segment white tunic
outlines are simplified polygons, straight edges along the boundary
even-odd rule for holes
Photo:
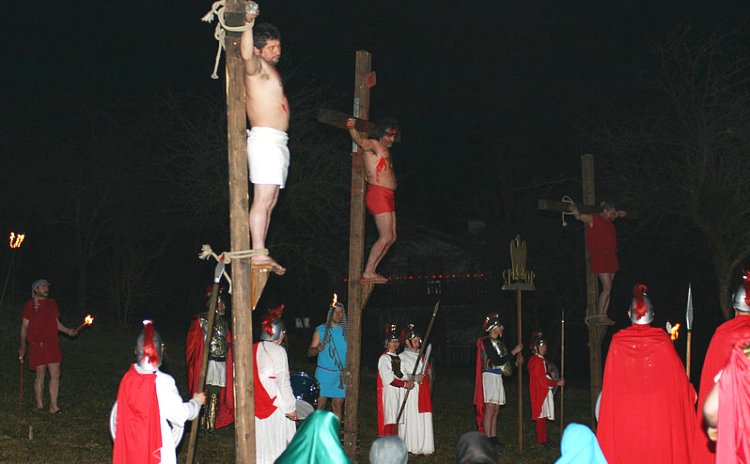
[[[271,342],[261,342],[258,348],[255,361],[261,383],[271,398],[275,398],[274,403],[277,408],[272,415],[265,419],[255,418],[256,438],[256,464],[272,464],[284,451],[296,432],[295,422],[287,418],[286,414],[294,412],[296,403],[290,382],[287,353],[284,348]]]
[[[399,379],[393,374],[391,358],[386,352],[379,358],[378,365],[378,371],[383,387],[383,408],[384,424],[395,424],[402,399],[404,389],[390,385],[394,379],[406,381],[406,374]],[[403,423],[403,414],[400,423]],[[402,367],[402,373],[404,372]]]
[[[418,409],[418,402],[421,385],[415,383],[415,386],[408,395],[403,415],[403,425],[399,425],[398,432],[399,436],[403,439],[406,445],[408,452],[414,454],[423,454],[428,455],[434,453],[434,442],[432,416],[432,412],[420,413]],[[399,356],[401,359],[401,368],[406,375],[410,376],[414,369],[418,356],[418,352],[406,348]],[[422,372],[422,362],[420,361],[417,371],[417,375]],[[430,375],[428,370],[424,375]]]
[[[162,464],[173,464],[177,462],[174,440],[169,423],[182,427],[186,421],[195,419],[199,414],[201,406],[197,399],[184,402],[178,391],[173,377],[167,374],[157,370],[155,384],[159,407],[161,438],[162,446],[160,455]],[[154,371],[145,370],[134,364],[136,371],[142,374],[150,374]]]

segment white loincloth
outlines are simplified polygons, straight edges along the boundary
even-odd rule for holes
[[[248,160],[250,181],[254,184],[277,185],[281,188],[285,188],[290,159],[290,154],[287,145],[288,137],[286,133],[276,129],[265,127],[253,127],[248,133],[247,145],[248,149]]]

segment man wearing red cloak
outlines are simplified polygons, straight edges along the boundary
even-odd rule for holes
[[[733,296],[733,307],[735,311],[735,317],[719,326],[716,330],[708,347],[702,369],[697,409],[697,416],[694,443],[694,463],[703,464],[711,464],[716,462],[716,444],[710,440],[706,432],[703,410],[707,395],[713,387],[716,375],[727,364],[731,352],[736,344],[750,339],[750,302],[747,297],[750,293],[750,272],[745,271],[741,284]]]
[[[528,361],[529,383],[529,394],[531,405],[531,416],[535,424],[537,443],[548,448],[556,449],[557,447],[547,442],[546,427],[547,420],[555,420],[555,409],[552,388],[556,386],[561,386],[565,384],[564,380],[554,380],[550,374],[546,359],[548,346],[545,339],[540,331],[534,331],[530,347],[533,354]]]
[[[597,437],[608,463],[613,464],[650,463],[669,464],[691,464],[692,441],[695,425],[695,413],[693,407],[696,397],[695,391],[686,376],[684,367],[666,331],[650,327],[653,316],[653,308],[646,294],[646,286],[639,284],[634,288],[634,296],[629,312],[633,325],[616,333],[612,339],[605,365]]]
[[[225,317],[226,307],[226,297],[223,287],[219,287],[212,332],[209,341],[209,356],[205,381],[205,389],[207,393],[207,402],[206,409],[201,418],[201,426],[210,431],[230,425],[234,420],[233,363],[231,344],[232,338],[228,323]],[[203,341],[207,331],[208,311],[195,315],[192,321],[186,338],[186,364],[188,371],[188,387],[191,395],[199,390],[200,370],[202,364],[204,345]],[[209,287],[207,298],[211,295],[213,289]]]

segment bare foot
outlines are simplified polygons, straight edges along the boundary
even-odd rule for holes
[[[609,318],[606,314],[600,314],[599,317],[601,322],[605,325],[614,325],[615,323],[614,321]]]
[[[265,256],[253,256],[251,259],[251,264],[259,266],[270,266],[272,271],[273,272],[278,275],[284,275],[287,270],[283,267],[272,258],[267,255]]]
[[[363,282],[380,284],[387,283],[389,279],[377,273],[363,273],[361,280]]]

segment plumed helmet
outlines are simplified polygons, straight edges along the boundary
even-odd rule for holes
[[[227,289],[225,285],[220,285],[218,289],[217,300],[216,306],[218,307],[220,303],[224,303],[225,307],[228,306]],[[205,302],[206,308],[210,307],[211,297],[213,290],[213,284],[207,287],[204,293]]]
[[[491,331],[494,327],[499,326],[504,326],[500,320],[499,315],[496,311],[485,316],[483,323],[483,329],[485,333]]]
[[[653,306],[647,295],[648,288],[643,284],[635,284],[633,291],[633,298],[630,305],[629,310],[631,322],[634,324],[646,325],[651,323],[654,317]]]
[[[159,368],[162,363],[163,346],[162,339],[159,334],[155,331],[153,321],[149,320],[143,320],[143,330],[137,339],[135,351],[136,357],[136,364],[144,370],[154,372]]]
[[[386,325],[385,330],[385,336],[384,340],[386,344],[391,341],[400,341],[398,330],[396,324],[391,323]]]
[[[410,323],[401,331],[401,335],[400,340],[402,344],[406,341],[411,340],[416,337],[422,337],[416,330],[414,324]]]
[[[743,273],[742,280],[739,286],[733,295],[733,308],[738,311],[745,312],[750,312],[750,271],[745,270]]]
[[[530,348],[533,353],[539,353],[540,346],[547,343],[545,338],[542,332],[536,329],[532,334],[530,342]]]
[[[285,307],[283,304],[275,308],[268,309],[266,314],[261,323],[261,327],[260,340],[265,341],[275,341],[281,338],[285,331],[285,326],[281,316]]]

